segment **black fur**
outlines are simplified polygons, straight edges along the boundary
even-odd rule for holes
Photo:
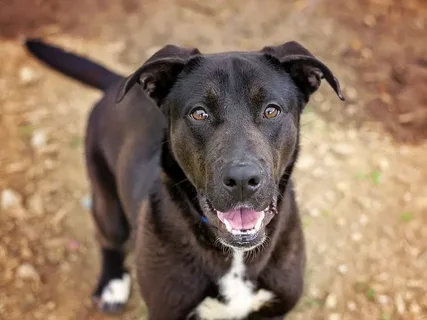
[[[123,274],[124,246],[133,230],[135,236],[137,274],[141,292],[147,306],[150,320],[185,320],[190,314],[198,318],[197,306],[208,296],[224,301],[217,282],[230,268],[230,248],[245,250],[246,278],[254,283],[257,289],[264,289],[274,293],[275,300],[248,315],[246,319],[281,319],[294,307],[302,294],[305,259],[304,241],[292,181],[292,173],[299,151],[299,124],[301,112],[312,94],[319,88],[322,77],[326,79],[340,98],[344,100],[338,81],[328,67],[298,43],[292,42],[254,52],[232,52],[204,55],[197,50],[169,45],[160,50],[126,79],[96,64],[39,41],[27,41],[27,48],[45,63],[78,80],[105,91],[103,98],[96,104],[89,117],[85,146],[87,167],[94,198],[93,216],[98,228],[103,255],[103,269],[95,296],[99,296],[108,281]],[[220,218],[221,214],[229,215],[236,211],[240,216],[265,214],[261,228],[252,236],[230,233]],[[103,311],[110,311],[115,306],[107,306]]]

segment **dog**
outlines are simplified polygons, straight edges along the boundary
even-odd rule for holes
[[[292,179],[292,174],[299,150],[300,116],[310,97],[325,79],[340,99],[344,101],[339,82],[329,68],[299,43],[292,41],[276,46],[268,46],[259,51],[202,54],[198,49],[167,45],[157,52],[128,77],[121,76],[88,59],[37,39],[28,39],[25,44],[31,53],[46,64],[68,76],[104,92],[103,96],[90,113],[86,131],[85,154],[93,201],[93,216],[98,232],[102,257],[102,271],[93,297],[103,312],[120,312],[130,295],[130,275],[125,267],[126,243],[133,240],[136,259],[137,280],[151,320],[199,319],[203,320],[256,319],[281,319],[293,309],[302,295],[306,260],[304,239]]]

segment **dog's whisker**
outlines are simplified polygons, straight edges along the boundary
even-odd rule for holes
[[[316,146],[316,144],[307,136],[301,133],[300,132],[300,137],[304,139],[310,143],[312,144],[310,145]]]
[[[283,200],[284,198],[284,197],[280,191],[279,190],[275,190],[274,192],[276,197],[277,197]]]
[[[160,143],[160,147],[162,147],[170,142],[170,139],[165,139]]]
[[[191,182],[186,178],[184,178],[184,179],[174,184],[173,183],[173,187],[176,187],[186,182]]]

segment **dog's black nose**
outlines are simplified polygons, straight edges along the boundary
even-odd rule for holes
[[[223,184],[234,196],[242,198],[248,197],[252,195],[261,186],[263,178],[261,168],[255,164],[247,164],[242,163],[238,164],[232,164],[225,170],[223,178]]]

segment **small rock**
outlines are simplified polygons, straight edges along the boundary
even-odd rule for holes
[[[19,71],[19,75],[20,81],[24,84],[29,84],[35,82],[39,77],[37,73],[32,69],[26,66],[24,67],[22,67]]]
[[[324,244],[320,244],[317,249],[317,252],[320,254],[324,254],[326,251],[328,247]]]
[[[331,110],[331,104],[329,102],[325,101],[326,102],[321,103],[319,107],[322,112],[327,112]]]
[[[57,162],[52,160],[53,159],[45,159],[43,163],[44,164],[44,168],[48,170],[54,169],[55,167],[56,165],[57,167]]]
[[[324,167],[325,166],[331,167],[335,165],[337,161],[336,161],[335,157],[334,157],[329,154],[326,154],[323,160]]]
[[[43,201],[40,195],[38,194],[33,194],[28,200],[28,210],[32,213],[36,215],[42,215],[44,211]]]
[[[383,171],[389,168],[390,164],[389,166],[389,161],[387,159],[383,158],[384,159],[380,159],[378,163],[379,166],[382,171],[383,169]]]
[[[348,268],[346,264],[342,264],[338,266],[338,269],[339,273],[344,274],[346,274],[348,270]]]
[[[297,164],[298,168],[303,169],[308,169],[314,166],[315,164],[315,158],[310,156],[304,155],[299,158]]]
[[[47,302],[46,307],[48,310],[53,311],[56,307],[56,303],[52,301],[48,301],[50,302]]]
[[[337,313],[333,313],[328,316],[328,320],[341,320],[341,315]]]
[[[6,246],[5,246],[0,243],[0,259],[4,259],[7,256],[8,252],[6,248]]]
[[[346,106],[345,111],[349,116],[352,116],[356,114],[360,109],[357,105],[353,104],[350,104]]]
[[[400,146],[399,149],[400,154],[405,155],[409,154],[409,147],[407,146]]]
[[[377,299],[380,304],[385,305],[389,303],[390,299],[388,296],[384,295],[378,295]]]
[[[375,25],[377,21],[375,16],[371,15],[367,15],[363,20],[363,21],[366,26],[371,27],[375,26]]]
[[[395,298],[395,302],[396,308],[399,314],[404,314],[406,310],[405,302],[404,302],[402,297],[399,293]]]
[[[23,161],[19,162],[16,162],[8,164],[5,168],[5,170],[7,173],[11,173],[22,172],[24,171],[28,168],[29,164],[27,161]]]
[[[421,309],[420,304],[419,306],[416,302],[412,302],[409,307],[409,309],[412,314],[416,314],[417,315],[421,313]]]
[[[16,207],[21,205],[22,201],[22,196],[13,190],[9,189],[6,189],[2,191],[1,196],[1,207],[2,209],[6,209]]]
[[[353,140],[357,139],[358,136],[358,132],[357,131],[353,129],[348,129],[346,133],[348,141],[349,140]],[[359,109],[361,108],[358,105]]]
[[[337,300],[336,296],[331,293],[331,294],[328,295],[326,299],[325,304],[328,309],[335,309],[337,304]]]
[[[334,202],[336,200],[337,196],[335,192],[331,190],[327,190],[329,191],[326,191],[324,195],[327,200],[331,202]]]
[[[337,190],[341,191],[342,192],[348,192],[350,189],[350,184],[344,181],[339,181],[336,185]]]
[[[17,268],[16,272],[16,276],[21,279],[26,280],[37,280],[39,279],[39,275],[36,270],[31,264],[25,263],[24,263]]]
[[[339,239],[341,240],[337,240],[336,245],[337,248],[343,248],[345,247],[347,243],[346,242],[344,239]]]
[[[353,301],[349,301],[348,300],[347,305],[348,310],[352,311],[356,311],[357,307],[356,303]]]
[[[59,268],[62,273],[67,273],[71,271],[72,269],[71,265],[67,262],[63,262],[60,266],[60,268]]]
[[[27,259],[31,258],[33,255],[32,251],[27,247],[25,247],[20,250],[20,254],[22,258]]]
[[[314,209],[310,209],[309,212],[308,212],[311,217],[319,217],[320,215],[320,210],[317,208],[312,208]]]
[[[363,213],[360,217],[359,221],[362,226],[366,226],[368,222],[368,217],[364,214]]]
[[[329,36],[331,36],[333,34],[334,30],[333,25],[330,23],[326,23],[322,25],[322,30],[324,34],[324,35]]]
[[[412,201],[412,197],[413,199],[411,192],[407,191],[403,196],[403,200],[406,202],[408,202]]]
[[[420,29],[424,29],[425,27],[425,20],[421,17],[414,19],[414,23],[416,27]]]
[[[31,144],[33,147],[37,149],[42,147],[46,145],[46,141],[47,141],[45,132],[41,130],[35,130],[32,135],[31,140]]]
[[[351,87],[348,87],[346,90],[346,94],[345,94],[347,98],[351,101],[353,101],[357,99],[358,95],[358,93],[356,89]]]
[[[353,154],[355,150],[353,146],[349,144],[339,143],[341,144],[335,144],[331,150],[338,154],[343,156],[347,156]]]
[[[319,298],[321,295],[321,293],[319,289],[315,287],[311,287],[310,290],[310,295],[316,298]]]
[[[352,240],[355,242],[359,242],[361,241],[363,236],[362,235],[361,233],[353,233],[351,236]]]
[[[361,54],[362,58],[367,59],[371,59],[373,57],[373,53],[371,49],[369,48],[363,48],[361,52]]]
[[[126,42],[124,41],[115,41],[117,42],[112,42],[107,44],[107,51],[111,54],[119,54],[125,50],[126,48]]]
[[[326,175],[326,171],[320,167],[316,168],[314,168],[314,169],[311,173],[311,175],[315,178],[319,178]]]
[[[382,93],[380,96],[380,100],[386,104],[391,104],[393,101],[393,99],[391,95],[387,93]]]
[[[339,218],[338,218],[336,223],[337,223],[338,226],[345,226],[346,224],[346,219],[341,217]]]
[[[314,96],[313,100],[318,103],[320,103],[324,101],[325,100],[322,94],[318,93]]]

